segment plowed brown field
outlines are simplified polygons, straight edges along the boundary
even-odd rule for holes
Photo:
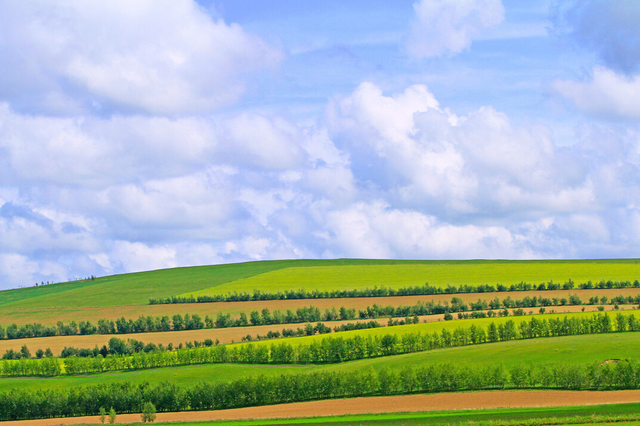
[[[453,393],[361,398],[318,401],[226,410],[192,412],[158,413],[156,421],[160,422],[173,421],[195,421],[282,418],[376,413],[388,413],[447,410],[494,408],[539,407],[591,405],[640,402],[640,390],[612,391],[537,391],[502,391],[463,393]],[[72,424],[97,424],[100,420],[96,417],[78,417],[76,418],[48,419],[10,422],[2,422],[1,425],[22,426],[42,426]],[[140,414],[118,415],[116,423],[125,423],[140,422]]]

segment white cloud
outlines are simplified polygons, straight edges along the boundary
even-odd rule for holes
[[[235,101],[245,90],[243,78],[246,74],[274,66],[279,62],[281,54],[256,36],[247,33],[238,24],[228,24],[221,20],[213,21],[193,0],[123,1],[91,1],[74,0],[41,3],[3,2],[0,6],[0,59],[8,70],[0,79],[0,96],[20,104],[26,98],[32,108],[34,100],[40,109],[62,113],[97,107],[96,103],[123,111],[142,111],[159,114],[199,113]]]
[[[598,67],[593,70],[591,81],[581,82],[566,80],[558,80],[553,83],[552,88],[566,98],[572,101],[578,109],[591,114],[612,118],[640,119],[640,75],[629,77],[618,74],[611,70],[602,67]]]
[[[532,252],[524,246],[523,239],[503,227],[495,226],[477,226],[471,225],[457,226],[440,222],[434,217],[415,211],[393,209],[381,201],[371,203],[358,203],[347,209],[334,211],[330,213],[327,219],[327,226],[337,250],[351,257],[382,258],[396,257],[403,258],[485,258],[490,251],[492,257],[521,258],[534,256]]]
[[[560,158],[545,128],[525,128],[512,126],[507,116],[491,107],[483,107],[467,116],[458,117],[440,108],[437,102],[424,86],[414,86],[395,96],[386,96],[374,85],[367,83],[359,86],[353,94],[336,103],[332,110],[332,127],[346,142],[347,149],[358,152],[358,158],[354,156],[352,169],[359,171],[367,169],[369,163],[376,164],[365,178],[389,196],[398,196],[406,205],[458,214],[486,212],[503,212],[553,210],[562,209],[563,199],[580,202],[584,209],[592,206],[593,198],[590,187],[582,172],[576,158]],[[354,179],[364,179],[357,172]],[[364,146],[364,152],[356,151]],[[563,169],[557,168],[561,161]]]
[[[176,249],[167,245],[150,246],[141,242],[116,241],[110,255],[113,264],[121,264],[125,271],[132,272],[136,272],[148,270],[170,268],[178,266],[176,259]]]
[[[418,58],[440,56],[446,54],[456,54],[470,47],[472,40],[478,37],[484,31],[500,24],[504,18],[504,9],[501,0],[422,0],[414,3],[415,19],[412,23],[406,48],[410,54]]]

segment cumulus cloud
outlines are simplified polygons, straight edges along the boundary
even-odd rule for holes
[[[603,67],[598,67],[593,70],[593,74],[590,80],[581,82],[569,80],[557,80],[552,85],[553,89],[562,96],[572,101],[578,109],[591,114],[608,118],[620,118],[636,120],[640,118],[640,75],[628,77]]]
[[[349,252],[355,257],[376,258],[398,257],[403,258],[436,258],[443,259],[455,257],[474,258],[482,258],[489,251],[496,257],[516,258],[534,256],[527,249],[522,247],[524,239],[499,226],[477,226],[471,225],[457,226],[439,222],[435,217],[415,211],[394,209],[382,202],[358,203],[347,209],[334,211],[329,214],[327,224],[330,235],[335,239],[334,244],[341,250]]]
[[[582,169],[575,159],[561,157],[544,129],[513,127],[506,115],[490,107],[483,107],[461,118],[441,107],[425,86],[413,86],[400,95],[385,96],[373,83],[363,83],[350,95],[335,104],[332,113],[333,127],[350,151],[364,145],[366,154],[353,159],[353,168],[357,171],[367,168],[361,163],[375,161],[375,170],[365,176],[377,188],[412,207],[429,208],[442,213],[463,214],[486,212],[528,212],[558,208],[566,197],[566,202],[579,202],[584,206],[589,206],[593,199],[583,171],[575,174],[558,172],[557,162],[562,161],[566,170]]]
[[[483,31],[496,26],[504,20],[504,9],[501,0],[421,0],[413,5],[416,16],[412,24],[406,47],[408,51],[412,56],[420,58],[456,54],[470,47],[472,40],[477,38]]]
[[[0,78],[0,96],[22,110],[37,110],[63,114],[84,111],[116,110],[122,112],[137,111],[163,115],[206,112],[236,100],[246,90],[242,76],[277,65],[281,56],[280,52],[257,37],[246,32],[238,24],[228,24],[221,20],[214,21],[192,0],[169,0],[132,2],[118,1],[87,2],[78,0],[40,3],[4,2],[0,5],[0,59],[5,70]]]
[[[607,1],[603,0],[561,0],[554,3],[551,9],[552,31],[597,54],[605,66],[618,72],[630,75],[640,70],[640,28],[638,24],[640,20],[640,3],[633,0]]]

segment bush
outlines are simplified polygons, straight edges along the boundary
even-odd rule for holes
[[[99,410],[99,418],[101,423],[104,424],[106,419],[106,414],[107,414],[105,409],[103,408],[105,407],[100,407]]]
[[[142,413],[141,414],[141,418],[143,422],[153,422],[156,418],[156,408],[152,402],[146,402],[143,407]]]
[[[116,419],[116,413],[113,407],[111,407],[111,408],[108,415],[110,424],[114,424]]]

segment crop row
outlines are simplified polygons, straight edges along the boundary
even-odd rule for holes
[[[521,282],[517,284],[506,285],[502,284],[491,285],[487,284],[481,285],[448,285],[444,287],[433,286],[428,283],[423,285],[404,287],[397,289],[382,286],[371,288],[344,290],[323,291],[317,290],[308,291],[304,289],[275,292],[266,292],[256,289],[252,293],[238,292],[217,295],[181,296],[173,296],[165,298],[149,298],[149,304],[172,304],[226,302],[270,300],[301,299],[351,298],[362,297],[380,297],[426,295],[472,293],[489,293],[498,292],[559,290],[586,289],[640,288],[640,281],[621,281],[603,280],[596,282],[588,281],[577,285],[570,279],[562,284],[551,281],[535,284]]]
[[[384,369],[378,372],[371,369],[350,371],[248,377],[230,382],[200,383],[186,387],[166,382],[154,386],[147,384],[138,385],[127,382],[89,386],[82,388],[43,390],[14,389],[0,394],[0,420],[13,420],[90,415],[96,415],[102,407],[112,407],[119,413],[140,412],[146,402],[152,402],[158,411],[171,411],[221,409],[335,398],[451,391],[515,388],[598,389],[635,389],[640,387],[640,363],[632,360],[614,364],[564,365],[516,365],[507,370],[501,366],[489,367],[459,367],[451,364],[433,365],[415,369],[409,366],[402,370]]]
[[[294,311],[290,309],[285,311],[264,309],[251,311],[248,315],[243,312],[233,319],[230,314],[218,313],[215,320],[207,315],[203,320],[199,314],[164,316],[140,316],[137,320],[121,318],[116,320],[98,319],[96,326],[89,321],[71,322],[67,324],[59,320],[56,326],[48,326],[38,323],[22,325],[11,324],[6,330],[0,325],[0,339],[16,339],[67,335],[118,334],[188,330],[280,324],[289,324],[309,322],[361,319],[373,319],[381,317],[403,317],[444,314],[488,310],[575,305],[580,305],[584,303],[576,293],[566,298],[548,298],[540,296],[527,296],[521,299],[513,300],[510,295],[501,300],[497,296],[490,300],[480,300],[466,304],[458,297],[453,297],[450,303],[419,302],[412,306],[383,306],[375,304],[359,311],[346,307],[327,309],[323,312],[318,308],[313,306],[299,308]],[[640,304],[640,294],[634,297],[621,295],[611,298],[594,296],[589,299],[588,304]],[[492,316],[496,312],[488,312],[487,316]],[[504,310],[500,315],[509,315]]]
[[[440,332],[425,333],[388,334],[364,337],[359,335],[348,338],[330,336],[305,344],[293,344],[286,342],[266,344],[241,344],[233,346],[216,346],[179,350],[170,352],[162,351],[136,353],[131,356],[98,356],[91,358],[70,357],[64,360],[64,372],[69,375],[122,370],[136,370],[184,365],[222,363],[273,364],[309,364],[338,363],[353,360],[426,351],[440,348],[544,337],[591,334],[629,331],[634,332],[640,331],[640,321],[633,315],[618,314],[614,321],[606,314],[595,314],[590,316],[541,319],[533,317],[528,321],[521,321],[518,325],[512,320],[496,325],[493,321],[486,329],[475,325],[468,327],[458,327],[452,331],[444,327]],[[1,361],[0,374],[7,376],[48,376],[62,374],[61,368],[55,368],[49,359],[25,359],[17,361]]]

